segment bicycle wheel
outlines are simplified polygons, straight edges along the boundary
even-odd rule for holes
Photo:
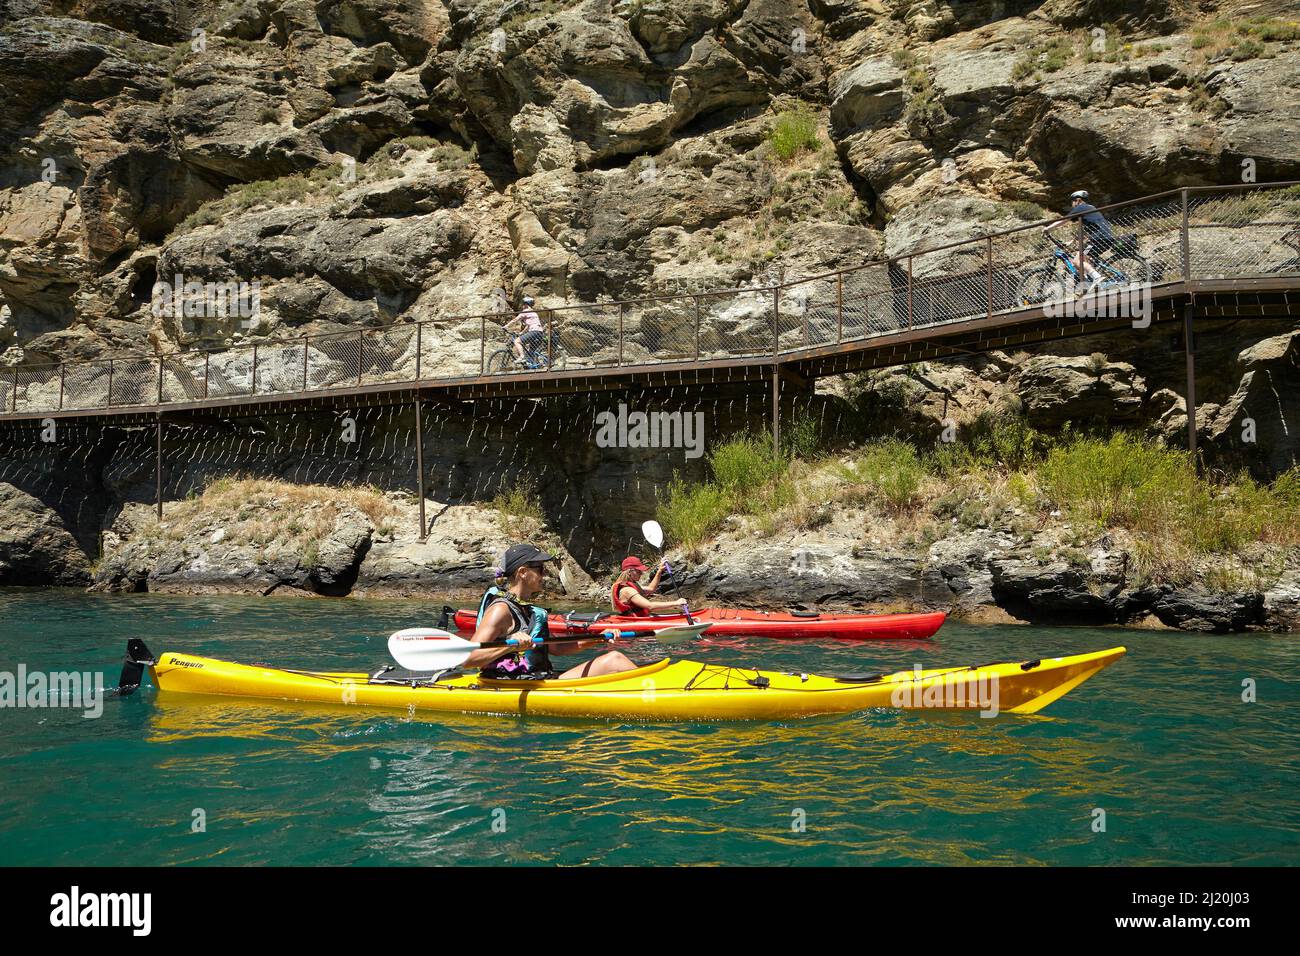
[[[514,362],[514,358],[513,351],[509,349],[500,349],[489,356],[486,362],[485,368],[486,374],[498,374],[502,373],[512,366]]]
[[[1049,268],[1042,268],[1024,275],[1017,286],[1013,303],[1013,307],[1017,308],[1035,305],[1046,301],[1057,281],[1056,270]]]

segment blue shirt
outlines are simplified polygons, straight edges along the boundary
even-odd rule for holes
[[[1092,239],[1107,242],[1113,241],[1113,234],[1109,223],[1094,205],[1083,203],[1067,214],[1067,218],[1083,218],[1085,232]]]

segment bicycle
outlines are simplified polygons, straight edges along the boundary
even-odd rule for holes
[[[1296,250],[1298,254],[1268,269],[1266,274],[1300,273],[1300,226],[1283,235],[1278,241],[1284,245]]]
[[[523,365],[518,365],[513,346],[520,336],[506,331],[507,345],[493,352],[487,359],[485,365],[485,374],[500,374],[510,371],[562,370],[566,363],[566,358],[555,330],[551,329],[548,334],[550,335],[550,352],[533,344],[531,348],[525,345]]]
[[[1083,287],[1080,293],[1151,281],[1152,270],[1149,262],[1137,253],[1137,236],[1121,236],[1111,249],[1114,258],[1108,261],[1095,254],[1088,257],[1102,278],[1098,282],[1084,278],[1079,269],[1078,257],[1074,250],[1056,237],[1049,234],[1048,238],[1058,247],[1052,253],[1053,263],[1024,274],[1017,287],[1015,301],[1022,307],[1040,304],[1048,299],[1053,289],[1065,286],[1068,275],[1070,285]],[[1125,269],[1118,268],[1121,263],[1125,264]]]

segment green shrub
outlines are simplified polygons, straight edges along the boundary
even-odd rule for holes
[[[793,110],[788,110],[778,114],[772,126],[768,132],[767,139],[773,153],[780,159],[787,162],[803,151],[817,151],[820,145],[817,128],[817,118],[811,111],[801,108]]]
[[[1249,543],[1260,539],[1271,517],[1275,500],[1269,489],[1259,485],[1243,474],[1232,485],[1218,491],[1202,483],[1189,502],[1190,506],[1205,509],[1188,515],[1185,532],[1189,545],[1195,553],[1228,553],[1238,551]]]
[[[1227,103],[1210,92],[1203,79],[1198,77],[1192,79],[1188,85],[1190,95],[1189,104],[1199,112],[1207,113],[1213,117],[1217,117],[1222,115],[1228,110]]]
[[[419,151],[445,148],[460,149],[454,146],[446,147],[436,138],[421,135],[403,136],[386,142],[380,150],[395,158],[404,150],[414,150]]]
[[[731,510],[731,497],[719,486],[711,482],[689,484],[676,476],[668,486],[664,500],[658,508],[658,517],[669,540],[677,543],[688,551],[693,551],[720,528]]]
[[[1035,222],[1048,218],[1039,204],[1024,200],[1016,200],[1008,204],[1013,215],[1018,219],[1028,222]]]
[[[1036,71],[1034,61],[1027,57],[1020,57],[1013,65],[1011,72],[1011,78],[1016,81],[1030,78]]]
[[[1266,49],[1262,43],[1252,39],[1247,39],[1236,45],[1231,54],[1232,61],[1240,62],[1260,57],[1266,53]]]
[[[1185,502],[1197,479],[1186,454],[1144,443],[1122,432],[1107,440],[1085,438],[1051,452],[1039,471],[1043,490],[1059,506],[1106,527],[1117,525],[1130,528],[1161,523],[1158,517]]]
[[[947,115],[935,89],[929,73],[923,66],[916,66],[906,73],[905,82],[910,94],[906,108],[908,120],[926,129],[931,129],[943,121]]]
[[[1300,39],[1300,21],[1287,21],[1276,19],[1253,18],[1246,23],[1238,25],[1239,33],[1251,35],[1268,42],[1286,42]]]
[[[333,165],[318,166],[307,173],[297,173],[271,180],[256,181],[232,187],[224,196],[201,206],[175,227],[172,236],[182,234],[202,225],[214,224],[259,205],[283,205],[304,200],[316,194],[337,192],[341,187],[341,168]]]
[[[841,478],[852,484],[863,485],[881,499],[890,511],[900,512],[910,510],[918,504],[920,491],[927,476],[927,470],[915,448],[902,440],[892,438],[873,442],[865,446],[851,464],[838,466],[836,470]]]
[[[816,458],[822,450],[824,439],[821,420],[806,412],[795,416],[787,428],[782,433],[784,451],[789,457],[810,461]]]
[[[1290,504],[1300,480],[1285,474],[1270,488],[1259,485],[1244,474],[1227,484],[1214,484],[1198,476],[1187,453],[1154,446],[1123,433],[1105,441],[1089,437],[1052,451],[1040,471],[1040,481],[1049,498],[1075,515],[1105,527],[1120,526],[1147,536],[1147,557],[1164,555],[1163,567],[1170,568],[1178,554],[1195,555],[1236,553],[1250,543],[1271,538],[1290,543],[1300,534],[1299,511]]]
[[[911,50],[904,48],[897,48],[891,54],[891,61],[899,70],[906,71],[918,65],[920,59],[916,53]]]
[[[489,504],[502,515],[502,526],[507,536],[514,538],[526,537],[534,533],[540,525],[544,524],[545,518],[535,479],[531,474],[522,474],[513,484],[501,487]]]
[[[1300,466],[1294,466],[1274,479],[1271,489],[1277,501],[1287,509],[1300,509]]]
[[[1074,50],[1069,40],[1062,38],[1055,38],[1040,49],[1039,57],[1041,69],[1045,72],[1056,72],[1064,68],[1074,55]]]
[[[969,451],[966,462],[977,467],[994,467],[1013,472],[1023,470],[1040,461],[1047,452],[1052,442],[1050,438],[1032,427],[1021,414],[1007,411],[989,411],[983,413],[962,428],[962,438]]]
[[[770,436],[761,435],[742,435],[725,442],[708,456],[708,462],[716,482],[725,491],[732,494],[743,494],[763,486],[780,474],[784,467],[783,462],[773,455]]]
[[[551,16],[572,6],[571,0],[523,0],[519,3],[502,5],[502,10],[497,14],[498,18],[509,11],[509,16],[499,20],[498,24],[499,28],[509,33],[535,19]]]
[[[852,203],[853,197],[849,192],[837,192],[828,194],[823,203],[823,208],[829,213],[838,213],[847,210]]]
[[[1011,75],[1014,80],[1024,79],[1039,73],[1052,73],[1063,69],[1071,60],[1076,52],[1070,40],[1063,37],[1057,37],[1045,43],[1034,46],[1019,58],[1013,65]]]

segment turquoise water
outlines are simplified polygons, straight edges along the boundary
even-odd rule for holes
[[[1033,718],[878,712],[782,723],[683,725],[463,716],[427,717],[154,693],[107,701],[97,720],[72,709],[0,709],[0,864],[232,864],[1292,864],[1300,863],[1300,638],[1283,635],[1230,637],[1074,628],[982,627],[949,623],[933,641],[898,644],[732,642],[695,647],[692,658],[827,673],[1055,655],[1127,644],[1129,656]],[[386,636],[400,627],[432,623],[439,602],[104,596],[54,591],[0,591],[0,671],[96,669],[114,684],[127,637],[141,636],[155,653],[174,650],[254,662],[360,670],[384,663]],[[1240,700],[1246,677],[1256,682],[1258,703]],[[1106,832],[1093,832],[1094,807],[1105,810]],[[206,831],[192,832],[195,809],[205,814]]]

